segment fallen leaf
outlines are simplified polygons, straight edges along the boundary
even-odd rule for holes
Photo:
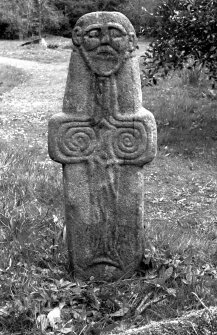
[[[129,308],[128,307],[124,307],[115,312],[110,314],[110,316],[115,317],[121,317],[125,315],[129,310]]]
[[[60,279],[59,284],[60,288],[64,288],[69,289],[76,286],[76,284],[72,282],[68,281],[64,281],[63,279],[64,278]]]
[[[173,273],[173,267],[171,266],[167,269],[166,269],[162,276],[164,280],[165,281],[171,277]]]
[[[74,331],[74,327],[70,327],[68,328],[64,328],[60,329],[60,333],[63,334],[68,334]]]
[[[43,333],[46,330],[49,324],[49,322],[46,315],[45,314],[41,314],[37,317],[36,322],[37,328],[39,328]]]
[[[166,290],[168,294],[173,296],[176,297],[176,290],[172,288],[167,288]]]
[[[49,322],[50,325],[54,330],[59,329],[59,325],[60,325],[62,321],[61,318],[61,307],[56,307],[48,313],[47,318]]]
[[[0,316],[6,316],[10,315],[10,314],[8,306],[3,306],[5,307],[1,307],[0,310]]]

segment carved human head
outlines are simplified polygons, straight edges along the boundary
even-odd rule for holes
[[[134,29],[131,23],[123,14],[116,12],[94,12],[82,16],[77,22],[73,30],[72,35],[73,43],[79,50],[89,68],[96,74],[102,76],[109,76],[114,73],[117,72],[125,60],[130,57],[133,51],[135,50],[137,41]]]

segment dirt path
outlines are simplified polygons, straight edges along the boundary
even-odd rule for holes
[[[26,71],[27,75],[29,75],[29,79],[16,87],[12,91],[4,93],[0,105],[0,141],[4,141],[18,143],[25,143],[31,146],[36,145],[42,149],[47,140],[47,121],[51,115],[61,110],[67,72],[68,63],[56,64],[45,64],[31,61],[21,60],[3,57],[0,57],[0,63],[16,67]]]

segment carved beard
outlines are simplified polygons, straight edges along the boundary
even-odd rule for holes
[[[80,47],[81,53],[86,63],[91,70],[96,74],[100,76],[109,76],[113,74],[119,70],[124,60],[124,55],[117,52],[110,46],[108,45],[104,45],[106,46],[100,46],[96,49],[92,51],[86,51],[83,46]]]

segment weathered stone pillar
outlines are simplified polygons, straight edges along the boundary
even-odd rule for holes
[[[63,164],[63,176],[65,200],[65,215],[69,256],[72,269],[77,278],[88,279],[92,276],[99,280],[114,280],[123,276],[130,277],[141,261],[143,250],[143,223],[144,203],[143,166],[154,158],[156,151],[156,126],[153,115],[142,107],[142,98],[138,60],[134,54],[137,42],[134,29],[129,21],[123,14],[115,12],[96,12],[85,15],[79,19],[73,31],[74,50],[71,57],[62,113],[53,116],[49,123],[49,154],[52,159]]]

